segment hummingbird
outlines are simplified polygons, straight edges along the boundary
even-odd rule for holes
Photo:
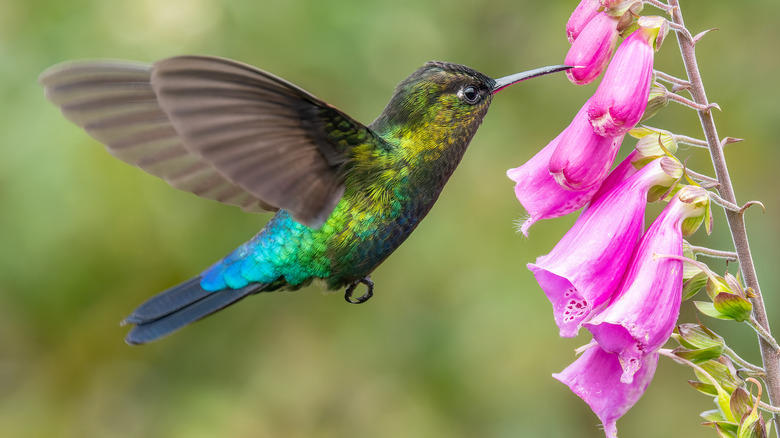
[[[121,323],[133,326],[124,340],[133,346],[154,341],[256,293],[283,290],[297,290],[317,280],[329,290],[345,289],[345,300],[360,304],[373,296],[374,285],[369,275],[411,234],[430,210],[461,159],[486,114],[495,93],[519,81],[571,68],[559,64],[495,79],[466,66],[431,60],[400,83],[383,112],[367,126],[299,87],[268,72],[232,60],[205,56],[178,56],[148,64],[123,61],[72,61],[52,66],[38,77],[47,98],[61,109],[62,114],[108,148],[112,155],[168,182],[172,187],[251,212],[277,212],[258,234],[201,273],[144,301]],[[367,291],[356,298],[354,290],[363,284]]]

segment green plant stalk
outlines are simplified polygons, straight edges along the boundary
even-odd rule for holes
[[[709,106],[695,54],[695,43],[688,33],[675,32],[690,85],[690,92],[694,102],[702,106],[702,110],[697,110],[710,153],[717,179],[720,184],[718,191],[723,199],[738,205],[713,117],[712,110]],[[749,245],[743,213],[724,209],[737,255],[741,272],[747,286],[753,289],[756,297],[752,299],[754,316],[757,322],[767,333],[771,333],[766,311]],[[759,336],[758,339],[764,368],[766,373],[764,379],[771,406],[780,405],[780,355],[772,348],[771,344]],[[672,8],[671,15],[673,23],[684,27],[684,21],[678,0],[669,0],[669,4]],[[780,438],[780,428],[775,428],[776,436]],[[775,421],[780,423],[780,416],[775,414]]]

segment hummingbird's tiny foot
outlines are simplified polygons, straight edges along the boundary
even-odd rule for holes
[[[355,304],[361,304],[369,300],[373,295],[374,284],[368,276],[367,276],[349,285],[345,291],[345,299],[348,303]],[[357,286],[362,283],[366,285],[367,289],[366,293],[359,297],[353,300],[353,293]]]

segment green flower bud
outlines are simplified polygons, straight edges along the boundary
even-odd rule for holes
[[[738,386],[731,395],[730,404],[730,408],[735,417],[740,419],[750,412],[753,406],[752,400],[748,392],[743,388]]]
[[[743,418],[739,426],[737,433],[737,438],[767,438],[767,432],[765,422],[763,418],[755,408]]]
[[[709,278],[705,272],[699,270],[698,273],[687,279],[683,285],[682,297],[683,301],[687,300],[693,297],[700,290],[707,284]],[[684,279],[685,277],[685,270],[684,272]]]
[[[701,268],[695,264],[688,262],[684,262],[683,267],[683,278],[687,280],[691,279],[697,275],[703,272]],[[683,239],[683,256],[688,259],[695,260],[696,256],[692,249],[690,243]],[[694,290],[692,295],[685,297],[685,291],[683,294],[684,300],[686,300],[695,294],[701,288]],[[705,283],[701,283],[701,287],[703,287]]]
[[[739,322],[743,322],[751,317],[752,309],[752,303],[746,299],[736,294],[722,292],[717,295],[713,301],[714,309],[719,312],[726,318],[723,319],[731,319]]]
[[[650,89],[647,106],[640,122],[642,122],[652,117],[668,104],[667,89],[662,85],[654,81]]]
[[[724,342],[723,338],[702,325],[690,323],[686,323],[676,327],[673,337],[684,347],[690,349],[698,349],[714,347],[719,347],[722,349]]]

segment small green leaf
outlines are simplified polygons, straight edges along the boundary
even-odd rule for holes
[[[737,438],[737,431],[738,427],[735,423],[725,422],[717,422],[714,426],[717,433],[720,438]]]
[[[714,385],[708,384],[698,381],[687,381],[691,386],[698,391],[706,395],[717,396],[717,391]],[[721,410],[715,410],[719,412]]]
[[[714,427],[720,438],[737,438],[738,424],[730,422],[724,421],[711,421],[702,423],[703,426]],[[714,410],[718,412],[720,410]]]
[[[765,423],[763,418],[757,410],[754,410],[746,415],[739,426],[737,434],[737,438],[767,438],[767,432]]]
[[[715,409],[711,410],[705,411],[699,414],[703,419],[709,422],[718,422],[725,421],[725,418],[722,413],[719,409]]]
[[[694,350],[698,349],[707,348],[714,346],[722,347],[725,343],[722,337],[699,324],[685,323],[677,326],[674,331],[677,335],[678,341],[683,347]]]
[[[689,217],[683,220],[681,227],[682,234],[685,236],[689,236],[695,233],[704,221],[704,216],[696,216],[692,217]]]
[[[723,319],[728,320],[732,318],[727,317],[714,308],[714,304],[710,302],[705,302],[695,301],[694,304],[699,312],[711,317],[719,319]]]
[[[738,387],[742,385],[742,380],[736,376],[736,371],[730,366],[728,366],[720,362],[726,359],[720,357],[719,360],[713,360],[700,364],[699,367],[708,373],[720,384],[722,388],[730,394]],[[699,379],[706,382],[710,381],[702,374],[698,371],[694,369],[694,372]]]
[[[731,396],[730,404],[730,408],[736,419],[737,418],[743,418],[752,408],[752,401],[750,396],[746,390],[741,387],[737,387],[734,391]]]
[[[713,347],[690,350],[675,349],[674,352],[677,356],[688,360],[696,364],[703,363],[710,360],[715,359],[721,356],[723,351],[722,346],[711,346]]]
[[[701,271],[688,280],[684,282],[682,292],[682,300],[685,301],[693,297],[702,288],[707,284],[708,277],[705,273]]]
[[[736,294],[721,292],[713,300],[713,308],[728,319],[732,319],[739,322],[743,322],[751,317],[752,305],[747,299],[743,298]]]

